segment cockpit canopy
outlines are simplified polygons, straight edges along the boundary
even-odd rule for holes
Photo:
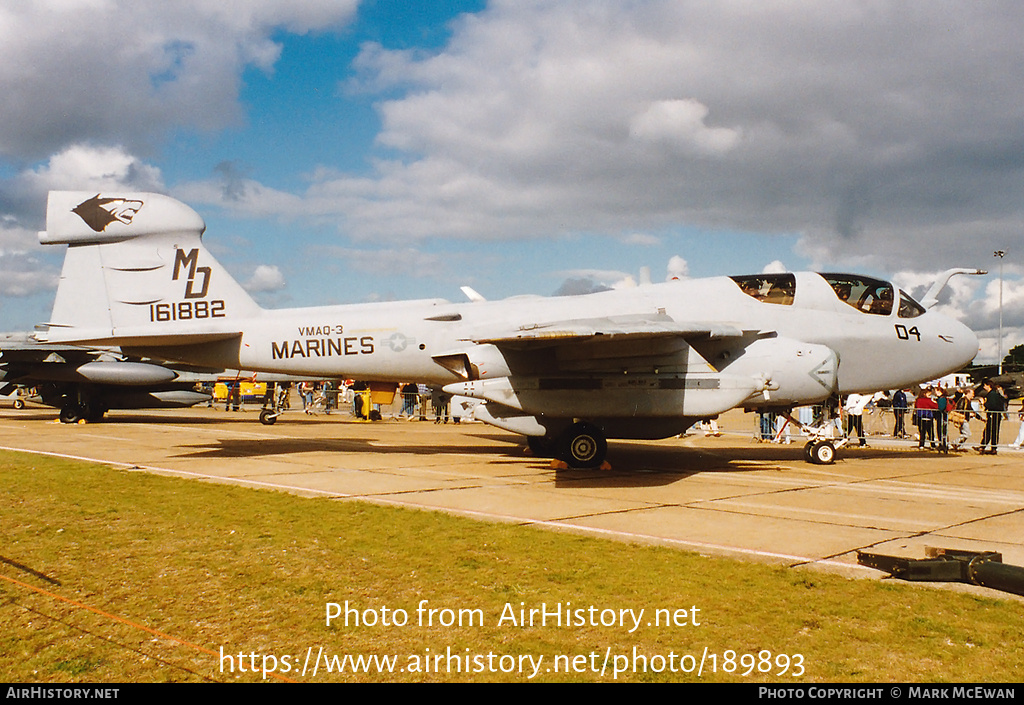
[[[818,273],[832,289],[839,300],[865,314],[887,316],[893,313],[896,290],[891,283],[867,276],[837,273]],[[764,303],[780,305],[792,305],[796,295],[796,276],[791,273],[730,276],[744,293]],[[897,309],[898,318],[914,318],[924,314],[926,310],[904,291],[899,290],[899,303]]]
[[[841,301],[863,312],[876,315],[890,315],[893,309],[894,289],[892,285],[884,281],[857,275],[830,273],[821,273],[822,277],[827,281]]]
[[[914,318],[925,314],[925,308],[902,290],[900,290],[900,301],[898,311],[898,318]]]
[[[789,305],[793,303],[796,289],[796,276],[790,272],[781,274],[764,274],[748,276],[736,276],[730,277],[740,288],[743,292],[762,302],[776,304]]]

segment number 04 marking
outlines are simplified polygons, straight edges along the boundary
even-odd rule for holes
[[[919,343],[921,339],[919,329],[915,326],[909,329],[905,326],[901,324],[895,324],[896,333],[898,338],[902,340],[909,340],[910,336],[914,336]]]

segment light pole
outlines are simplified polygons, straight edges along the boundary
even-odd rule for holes
[[[999,258],[999,323],[998,346],[998,374],[1002,375],[1003,362],[1002,349],[1003,323],[1003,259],[1006,253],[1004,250],[996,250],[993,255]]]

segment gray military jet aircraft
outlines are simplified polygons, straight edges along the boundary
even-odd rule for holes
[[[818,403],[837,393],[867,392],[902,387],[960,369],[978,353],[977,337],[961,323],[928,310],[886,281],[852,274],[806,272],[692,279],[573,297],[517,297],[501,301],[450,302],[439,299],[272,310],[262,310],[205,249],[201,237],[206,224],[193,209],[167,196],[145,193],[50,192],[43,244],[69,244],[50,323],[43,337],[51,343],[116,345],[133,354],[205,365],[318,377],[346,377],[383,381],[414,380],[443,386],[446,391],[483,400],[476,417],[497,427],[527,436],[531,447],[580,468],[602,465],[609,438],[656,439],[678,434],[694,423],[738,406],[789,411],[793,406]],[[831,463],[836,448],[819,429],[809,429],[808,459]]]
[[[68,345],[38,343],[26,333],[0,334],[0,395],[8,395],[19,387],[35,389],[35,400],[60,409],[60,420],[71,424],[80,420],[97,421],[110,409],[143,409],[188,407],[210,399],[210,395],[193,390],[195,379],[187,373],[153,361],[131,360],[114,350],[100,350]]]

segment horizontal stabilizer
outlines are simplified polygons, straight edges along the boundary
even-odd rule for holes
[[[73,343],[77,345],[109,345],[130,347],[190,346],[239,338],[242,331],[206,331],[183,328],[164,328],[156,331],[151,328],[97,329],[55,326],[51,325],[48,331],[39,333],[40,340],[45,342],[60,343]]]
[[[77,245],[110,243],[143,236],[164,233],[193,233],[199,236],[205,229],[205,222],[192,208],[172,198],[159,194],[140,192],[103,194],[91,192],[51,191],[48,198],[46,230],[39,233],[40,244],[62,244]]]

